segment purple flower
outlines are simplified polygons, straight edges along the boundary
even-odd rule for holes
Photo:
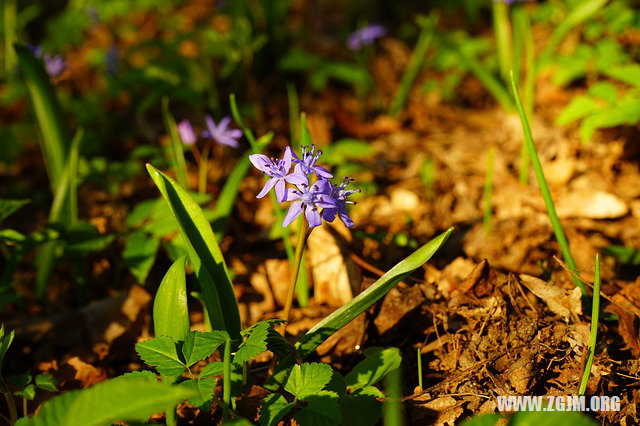
[[[197,137],[189,120],[183,119],[178,123],[177,128],[181,141],[186,145],[193,145],[196,141]]]
[[[295,185],[308,184],[307,176],[297,173],[288,174],[292,163],[292,152],[290,147],[286,147],[283,159],[279,160],[270,159],[266,156],[261,154],[253,154],[248,157],[252,164],[270,178],[256,198],[261,198],[265,196],[269,190],[275,186],[276,197],[279,202],[285,201],[287,197],[286,181]]]
[[[352,190],[345,190],[348,184],[354,180],[351,178],[346,178],[337,186],[331,185],[331,196],[336,203],[336,207],[323,209],[322,214],[322,218],[329,222],[333,222],[337,216],[339,217],[346,227],[350,228],[355,225],[351,218],[350,218],[346,209],[346,204],[356,204],[346,198],[352,194],[360,192],[360,189]]]
[[[354,51],[361,50],[364,46],[372,44],[378,38],[382,37],[386,34],[386,30],[383,26],[376,24],[371,24],[355,31],[351,34],[347,40],[347,46],[350,50]]]
[[[202,136],[206,138],[210,138],[217,142],[217,143],[235,148],[239,146],[238,139],[243,135],[240,129],[228,129],[231,120],[229,116],[224,117],[217,126],[216,124],[211,116],[207,114],[206,121],[207,130],[202,132]]]
[[[305,175],[305,183],[296,183],[296,189],[287,191],[287,201],[298,200],[293,202],[286,216],[283,221],[282,226],[286,227],[302,213],[304,212],[305,216],[310,228],[320,225],[322,221],[320,213],[317,209],[322,208],[323,212],[328,209],[334,209],[338,207],[336,200],[331,196],[332,186],[328,180],[324,179],[319,179],[310,186]]]
[[[105,56],[105,64],[107,73],[111,76],[116,76],[118,69],[118,61],[119,51],[117,46],[114,45],[110,47]]]
[[[47,53],[43,53],[41,47],[36,45],[30,45],[30,44],[26,46],[31,50],[35,58],[43,59],[47,73],[52,78],[58,77],[60,75],[66,70],[67,66],[66,62],[63,57],[59,56],[52,56]]]
[[[326,179],[334,177],[331,173],[321,166],[315,164],[322,152],[321,150],[316,150],[315,144],[308,147],[302,147],[302,160],[293,152],[293,160],[296,164],[294,168],[295,172],[303,174],[311,174],[315,172],[318,178],[324,178]]]

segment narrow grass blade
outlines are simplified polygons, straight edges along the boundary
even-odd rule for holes
[[[395,117],[403,109],[412,86],[419,71],[422,66],[427,51],[430,45],[433,35],[433,31],[438,19],[438,14],[432,13],[428,18],[420,17],[418,21],[421,28],[419,37],[408,65],[401,79],[400,84],[396,93],[389,111],[390,115]]]
[[[577,274],[577,269],[576,264],[572,255],[560,221],[557,215],[554,205],[535,146],[529,124],[518,90],[516,82],[512,72],[511,77],[511,85],[516,107],[520,117],[524,135],[524,139],[528,149],[529,155],[547,210],[552,227],[565,262],[571,271]],[[584,284],[579,280],[577,276],[571,276],[575,284],[581,289],[583,296],[587,296],[586,290]]]
[[[494,158],[495,148],[490,146],[487,156],[487,166],[483,198],[484,206],[483,221],[483,225],[485,236],[489,236],[491,229],[492,203],[493,182],[494,166]]]
[[[165,96],[162,99],[162,110],[163,120],[165,128],[168,133],[170,141],[171,162],[178,182],[183,188],[188,188],[186,163],[184,155],[183,145],[178,132],[176,122],[169,110],[169,98]]]
[[[75,222],[77,218],[77,166],[79,153],[79,149],[84,133],[82,129],[78,129],[72,141],[68,159],[58,183],[49,215],[49,223],[62,223],[69,225]],[[60,246],[59,241],[51,241],[46,243],[39,249],[36,258],[36,296],[41,300],[45,295],[47,286]]]
[[[170,207],[179,227],[181,234],[187,243],[189,258],[195,270],[202,289],[204,299],[211,321],[213,329],[225,330],[234,338],[238,337],[241,327],[239,312],[228,271],[222,254],[210,225],[201,209],[188,193],[173,180],[147,163],[147,170]]]
[[[41,60],[34,57],[32,53],[27,47],[15,44],[15,50],[18,58],[20,69],[22,73],[40,131],[40,136],[41,147],[51,186],[52,192],[56,191],[63,173],[70,137],[70,133],[48,75]]]
[[[509,15],[509,6],[506,2],[500,1],[493,1],[492,6],[494,34],[496,42],[496,48],[500,73],[506,84],[509,78],[509,71],[511,67],[513,54],[512,50],[511,29]]]
[[[307,332],[296,346],[303,359],[310,355],[320,344],[363,312],[380,299],[400,281],[429,260],[446,241],[454,229],[450,228],[417,250],[397,264],[380,278],[371,286],[352,300],[331,314]]]
[[[177,341],[184,341],[189,331],[189,321],[186,288],[186,257],[182,257],[173,263],[165,275],[158,289],[154,300],[153,309],[153,316],[155,336],[168,336]]]
[[[384,377],[386,398],[383,405],[383,426],[402,426],[404,422],[402,400],[402,376],[401,367],[399,367],[389,373]]]
[[[14,72],[14,68],[16,64],[16,55],[12,45],[16,42],[17,8],[17,0],[3,0],[1,3],[2,7],[3,23],[4,49],[4,68],[5,76],[8,76]]]
[[[587,1],[577,2],[563,21],[556,27],[543,51],[541,56],[545,61],[552,54],[572,29],[588,19],[600,10],[609,0],[585,0]]]
[[[240,115],[235,98],[233,93],[229,97],[231,113],[234,120],[242,130],[251,147],[254,154],[261,153],[263,149],[259,144],[250,128],[245,124]],[[287,257],[292,266],[294,262],[294,250],[290,240],[290,228],[281,228],[281,236]],[[269,195],[274,211],[277,223],[282,223],[285,216],[283,211],[278,202],[274,191],[270,191]],[[308,288],[308,278],[306,273],[299,275],[297,288]],[[306,128],[302,117],[301,121],[301,136],[298,144],[304,143],[302,133],[302,129]],[[307,299],[298,297],[298,302],[303,308],[307,303]],[[307,271],[303,262],[302,269]]]
[[[595,266],[594,279],[593,294],[591,318],[591,329],[588,351],[588,357],[580,384],[579,393],[580,396],[584,395],[593,362],[597,336],[597,332],[599,317],[600,286],[601,282],[599,254],[596,254],[595,259]]]

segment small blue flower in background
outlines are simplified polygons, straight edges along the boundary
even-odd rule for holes
[[[31,50],[35,58],[43,59],[45,66],[46,71],[51,78],[55,78],[62,74],[67,68],[67,64],[63,57],[59,56],[51,56],[50,54],[46,53],[43,54],[41,47],[36,45],[26,45]]]
[[[303,213],[310,229],[322,224],[322,219],[332,223],[338,216],[347,227],[354,227],[354,222],[350,218],[346,209],[346,204],[356,204],[347,197],[361,190],[346,190],[347,185],[354,180],[346,177],[339,185],[335,186],[327,179],[333,175],[324,168],[315,164],[322,153],[313,146],[302,147],[302,160],[287,145],[283,158],[279,160],[270,159],[266,156],[261,154],[253,154],[248,157],[252,164],[270,178],[256,198],[263,198],[271,188],[275,187],[277,202],[293,201],[281,226],[286,227]],[[292,163],[296,163],[293,173],[289,173]],[[294,188],[287,188],[287,183],[292,184]],[[313,183],[309,182],[315,175],[316,179]]]
[[[303,211],[310,228],[318,226],[322,223],[320,212],[317,210],[322,207],[323,210],[337,208],[337,201],[331,197],[331,183],[325,179],[319,179],[310,186],[305,176],[306,183],[296,184],[296,188],[287,191],[287,197],[286,201],[294,201],[283,221],[282,226],[285,227],[292,223]]]
[[[350,50],[354,51],[361,50],[365,46],[372,44],[375,40],[382,37],[386,34],[386,30],[383,26],[376,24],[370,24],[355,31],[351,34],[347,40],[347,46]]]
[[[239,145],[238,139],[242,136],[242,131],[238,129],[229,129],[228,127],[231,121],[229,116],[224,117],[217,126],[211,115],[206,115],[206,123],[207,129],[201,133],[203,137],[212,139],[219,144],[237,148]]]
[[[297,173],[288,174],[292,164],[292,152],[289,146],[285,151],[283,159],[279,160],[270,159],[266,156],[261,154],[253,154],[249,156],[251,163],[266,176],[271,177],[256,198],[261,198],[265,196],[271,188],[275,186],[276,196],[279,203],[285,201],[287,197],[286,182],[294,184],[308,184],[307,176]]]
[[[321,150],[316,150],[315,144],[310,147],[302,147],[302,160],[293,152],[293,160],[296,164],[294,168],[295,172],[306,174],[310,174],[315,173],[320,178],[332,178],[333,176],[331,173],[321,166],[315,164],[322,152]]]
[[[178,123],[177,128],[181,141],[186,145],[192,145],[197,141],[197,136],[193,129],[193,128],[189,120],[183,119]]]

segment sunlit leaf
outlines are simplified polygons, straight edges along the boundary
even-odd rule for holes
[[[154,330],[156,336],[167,336],[171,338],[175,341],[184,341],[189,333],[189,320],[186,289],[186,258],[183,257],[174,262],[165,275],[158,289],[154,300],[153,311]]]

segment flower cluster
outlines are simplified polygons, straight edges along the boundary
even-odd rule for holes
[[[67,64],[63,57],[59,56],[52,56],[49,54],[43,52],[41,47],[36,45],[28,45],[28,47],[36,58],[43,59],[45,66],[46,71],[51,78],[55,78],[62,74],[67,68]]]
[[[337,187],[328,180],[334,176],[329,171],[316,163],[322,153],[313,146],[302,148],[302,158],[298,157],[290,147],[286,148],[282,159],[277,160],[261,154],[254,154],[249,157],[251,163],[269,179],[256,198],[262,198],[274,187],[278,202],[284,202],[293,201],[281,226],[286,227],[303,213],[311,229],[322,223],[322,219],[331,222],[337,217],[348,227],[352,227],[354,223],[347,213],[346,205],[356,203],[348,200],[348,196],[361,190],[347,190],[346,186],[353,180],[346,177]],[[289,172],[294,164],[293,172]]]
[[[365,46],[370,45],[377,39],[382,37],[386,34],[386,30],[383,26],[376,24],[371,24],[355,31],[351,34],[347,40],[347,46],[350,50],[355,51],[361,50]]]
[[[231,128],[228,127],[232,119],[228,116],[224,117],[217,125],[211,116],[207,115],[205,119],[207,129],[202,132],[201,136],[205,138],[214,140],[216,143],[236,148],[239,146],[238,140],[242,135],[242,130]],[[189,120],[183,119],[177,125],[178,132],[182,141],[186,145],[194,145],[197,139],[197,136]]]

